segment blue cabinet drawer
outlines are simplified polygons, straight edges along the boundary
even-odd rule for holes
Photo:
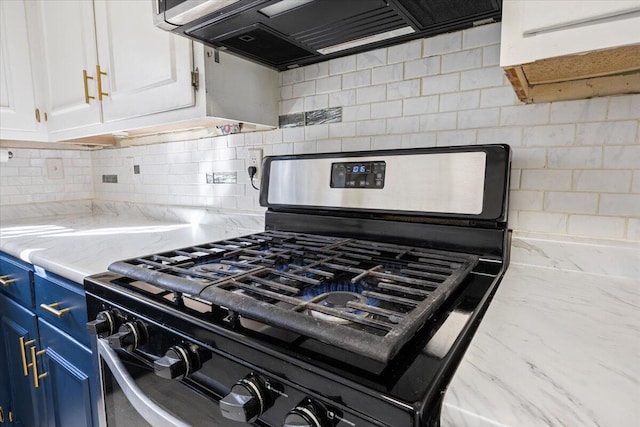
[[[28,308],[33,308],[33,288],[31,279],[33,271],[30,265],[7,255],[0,254],[0,292],[7,294]]]
[[[44,272],[45,278],[38,273],[34,275],[35,289],[35,305],[37,315],[70,335],[84,345],[89,346],[90,340],[86,330],[87,316],[85,297],[85,293],[79,284],[74,283],[49,273]]]

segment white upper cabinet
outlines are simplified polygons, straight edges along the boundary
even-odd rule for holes
[[[103,121],[108,122],[187,107],[195,104],[194,91],[191,86],[192,54],[191,43],[188,39],[170,34],[155,27],[153,21],[151,2],[143,1],[112,1],[96,0],[94,4],[98,55],[98,63],[103,73],[101,79],[103,92],[109,95],[102,95]]]
[[[640,0],[504,0],[503,7],[500,62],[520,99],[525,102],[544,102],[567,99],[577,99],[640,92]]]
[[[46,138],[46,129],[44,125],[44,112],[37,104],[33,73],[34,69],[31,58],[32,46],[30,42],[26,18],[25,3],[21,1],[0,1],[0,138],[5,139],[31,139],[36,140]]]
[[[93,5],[91,1],[38,1],[36,12],[42,38],[42,50],[44,65],[44,75],[46,80],[48,123],[49,131],[54,132],[65,129],[72,129],[100,123],[102,118],[101,106],[96,95],[97,84],[96,67],[98,63],[94,25]]]

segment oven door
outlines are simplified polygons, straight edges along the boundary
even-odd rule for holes
[[[222,418],[218,403],[178,381],[164,379],[156,375],[147,362],[127,353],[121,354],[114,351],[105,339],[97,339],[97,347],[104,399],[102,407],[101,425],[111,427],[165,426],[169,427],[198,426],[218,426],[229,425],[229,420]]]

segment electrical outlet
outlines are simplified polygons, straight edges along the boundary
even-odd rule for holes
[[[248,151],[248,162],[247,167],[251,166],[255,166],[257,168],[257,172],[253,180],[260,180],[262,163],[263,159],[263,150],[260,148],[250,148],[246,151]]]

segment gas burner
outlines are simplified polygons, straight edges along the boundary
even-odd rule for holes
[[[335,291],[322,294],[314,299],[316,304],[363,318],[369,315],[368,313],[348,307],[347,304],[352,301],[362,304],[368,304],[368,299],[367,298],[354,292]],[[315,318],[332,323],[343,324],[351,323],[352,321],[310,309],[306,311]]]

